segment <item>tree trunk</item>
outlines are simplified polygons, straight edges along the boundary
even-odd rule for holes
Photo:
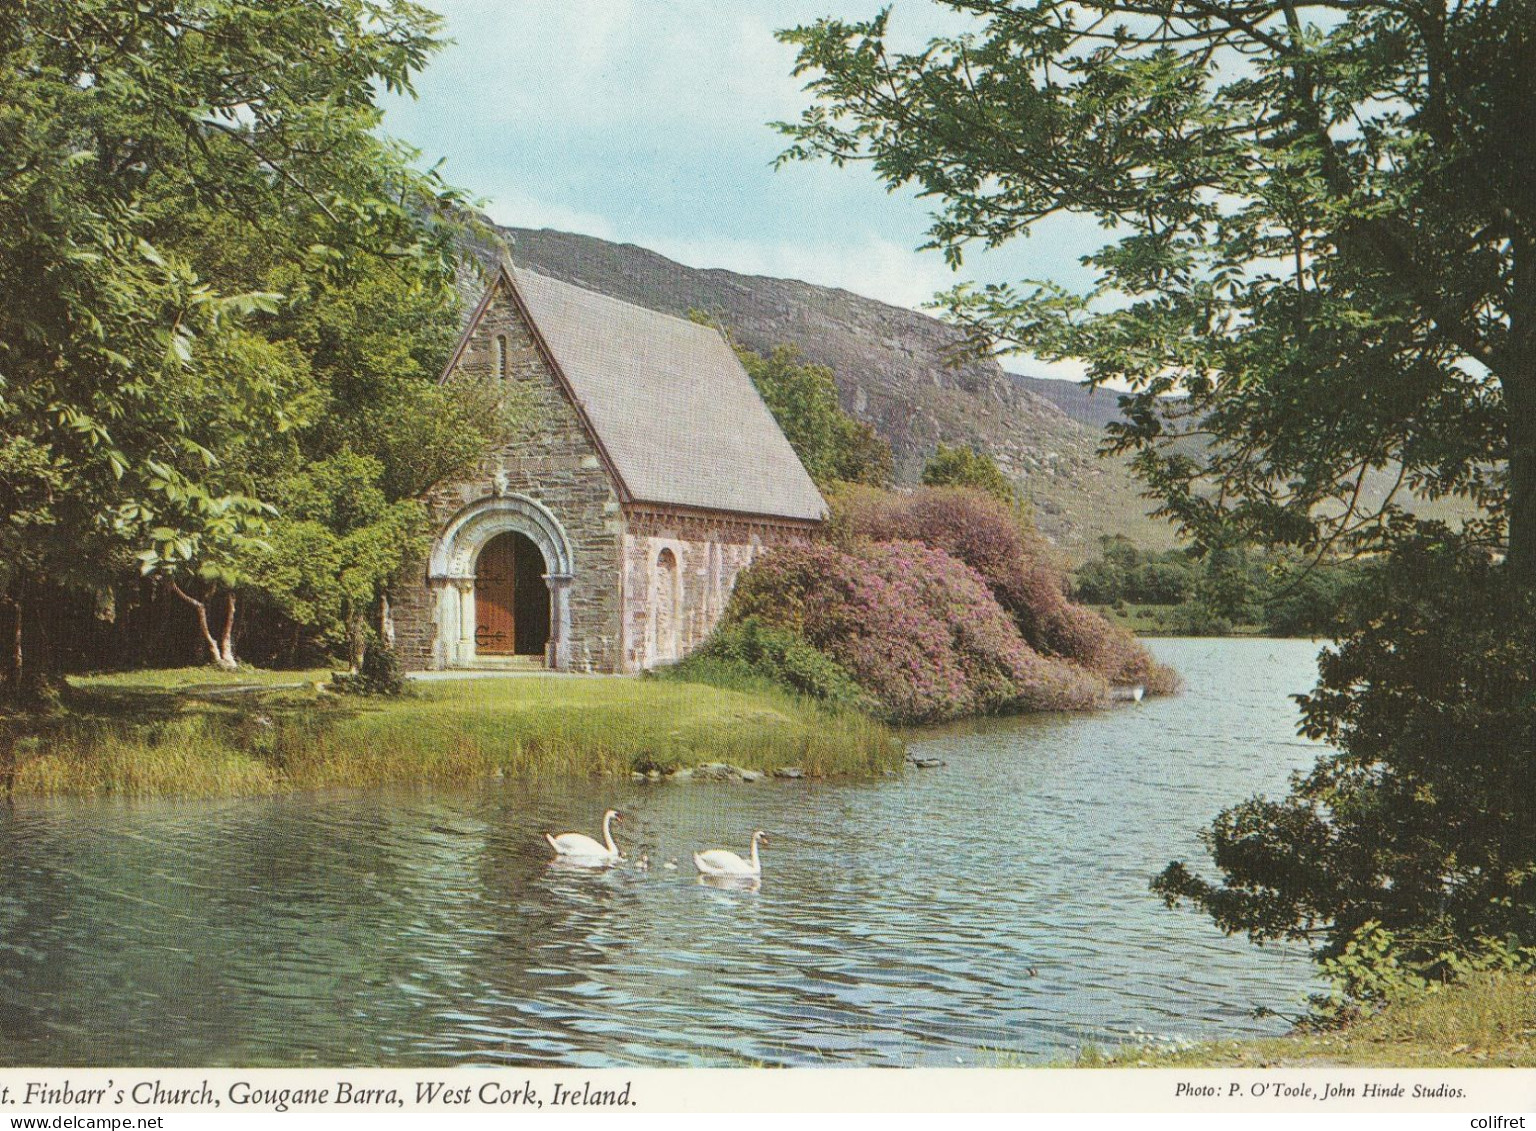
[[[381,639],[386,647],[393,649],[396,643],[395,628],[391,605],[387,592],[380,591],[380,622],[379,629]]]
[[[24,686],[25,675],[23,641],[23,628],[24,608],[22,597],[22,580],[17,577],[12,593],[5,595],[0,601],[10,612],[12,619],[8,664],[9,670],[3,689],[18,707],[24,705],[26,693]],[[13,796],[17,765],[14,735],[6,728],[0,728],[0,786],[8,803]]]
[[[233,648],[233,635],[236,613],[236,596],[233,589],[226,594],[226,614],[224,626],[219,646],[219,665],[230,671],[238,667]]]
[[[349,656],[351,671],[355,673],[361,670],[361,666],[366,646],[366,617],[353,612],[348,618]]]
[[[24,679],[23,605],[19,595],[21,585],[17,585],[17,595],[6,597],[6,603],[11,612],[12,620],[11,645],[9,661],[9,679],[13,688],[19,689]]]
[[[224,639],[222,643],[213,636],[209,623],[206,603],[189,595],[173,580],[167,580],[168,587],[178,597],[193,607],[201,631],[209,651],[211,663],[225,670],[233,670],[238,666],[233,658],[230,640],[234,616],[234,594],[229,595]]]
[[[1518,375],[1504,377],[1502,385],[1508,422],[1508,495],[1507,499],[1508,543],[1507,569],[1513,584],[1528,591],[1536,591],[1536,358],[1530,365],[1517,367]]]

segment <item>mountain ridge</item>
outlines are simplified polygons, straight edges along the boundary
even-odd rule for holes
[[[995,360],[961,356],[962,336],[955,328],[931,316],[836,288],[769,276],[745,275],[722,268],[691,268],[644,247],[548,229],[500,227],[515,265],[647,308],[682,315],[698,309],[718,319],[741,345],[763,353],[784,342],[796,345],[808,360],[833,369],[842,408],[872,425],[892,446],[897,483],[912,484],[937,443],[971,445],[988,452],[1018,485],[1043,533],[1072,561],[1095,552],[1100,535],[1120,533],[1152,546],[1172,545],[1172,528],[1145,515],[1148,507],[1123,460],[1096,455],[1101,424],[1072,418],[1075,397],[1058,398],[1039,386],[1065,384],[1006,372]],[[503,251],[483,243],[474,250],[489,264]]]

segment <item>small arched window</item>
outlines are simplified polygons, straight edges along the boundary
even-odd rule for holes
[[[509,355],[508,340],[505,334],[495,336],[495,371],[498,379],[504,381],[509,378]]]
[[[678,561],[672,550],[663,548],[657,556],[654,567],[650,616],[650,631],[652,635],[651,657],[653,662],[670,662],[679,658],[679,627],[681,608]]]

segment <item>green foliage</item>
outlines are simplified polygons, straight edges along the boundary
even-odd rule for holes
[[[1192,594],[1198,577],[1197,559],[1187,550],[1152,552],[1142,550],[1123,536],[1106,536],[1101,539],[1101,554],[1078,567],[1074,579],[1074,592],[1079,599],[1093,604],[1113,604],[1124,601],[1147,604],[1179,604]]]
[[[377,603],[379,593],[410,555],[421,552],[430,536],[424,507],[417,499],[390,500],[383,487],[384,471],[381,461],[344,448],[335,455],[309,464],[272,487],[281,505],[266,543],[244,561],[246,577],[273,608],[329,651],[338,651],[349,644],[358,622]]]
[[[247,470],[277,507],[263,551],[245,555],[243,581],[262,595],[266,608],[293,623],[306,650],[330,652],[357,647],[362,623],[398,570],[425,551],[429,533],[419,496],[436,483],[467,470],[514,425],[521,404],[515,391],[459,381],[441,386],[435,379],[451,344],[457,322],[453,289],[445,279],[423,278],[419,268],[370,256],[315,280],[294,272],[291,260],[280,257],[268,278],[285,286],[289,297],[266,331],[303,361],[311,378],[312,419],[291,431],[286,449],[263,451],[247,462]]]
[[[278,514],[306,463],[357,453],[379,462],[376,484],[390,505],[469,463],[499,426],[497,407],[434,384],[456,322],[453,283],[462,198],[435,175],[414,169],[415,154],[379,135],[378,91],[410,92],[411,76],[435,50],[439,17],[408,0],[171,0],[145,5],[103,0],[19,0],[0,25],[0,286],[0,532],[0,581],[14,601],[28,576],[84,592],[103,591],[134,566],[204,593],[248,587],[277,545],[324,549],[316,517]],[[335,587],[334,576],[284,582],[271,599],[291,606],[299,589]],[[383,504],[367,553],[401,530],[403,519]],[[361,523],[326,528],[330,539],[361,538]],[[294,562],[336,575],[328,553]],[[48,622],[29,612],[29,632]]]
[[[1372,920],[1356,929],[1338,954],[1322,959],[1320,969],[1331,985],[1327,993],[1312,996],[1310,1021],[1314,1026],[1325,1027],[1353,1023],[1393,1006],[1401,1006],[1444,991],[1447,986],[1472,982],[1488,975],[1525,975],[1536,971],[1536,948],[1511,945],[1504,939],[1481,937],[1457,948],[1445,950],[1428,959],[1406,960],[1396,934]]]
[[[1363,1010],[1371,1010],[1389,1004],[1408,1000],[1425,992],[1431,983],[1419,972],[1407,966],[1400,960],[1394,934],[1375,921],[1368,921],[1355,931],[1337,955],[1324,959],[1320,964],[1321,973],[1330,981],[1330,993],[1313,998],[1313,1014],[1321,1021],[1353,1019]]]
[[[1448,951],[1464,950],[1473,940],[1497,937],[1516,947],[1536,942],[1536,809],[1527,803],[1527,784],[1536,769],[1536,600],[1507,585],[1504,569],[1442,533],[1440,538],[1412,539],[1374,570],[1348,597],[1340,642],[1322,655],[1320,687],[1301,699],[1304,733],[1333,747],[1277,801],[1256,797],[1224,811],[1203,836],[1222,875],[1219,881],[1204,879],[1176,861],[1153,884],[1171,902],[1187,899],[1206,910],[1223,929],[1259,939],[1287,938],[1313,941],[1322,959],[1339,957],[1366,923],[1393,933],[1393,953],[1403,965],[1429,969]]]
[[[778,345],[766,357],[738,345],[737,352],[760,394],[814,481],[823,489],[838,481],[879,485],[889,483],[892,471],[892,456],[888,445],[875,434],[872,428],[841,411],[832,369],[806,362],[796,345]]]
[[[406,691],[406,679],[397,655],[376,632],[368,630],[362,661],[357,672],[340,674],[331,681],[331,686],[336,690],[346,694],[370,696],[400,696]]]
[[[1198,599],[1191,599],[1171,608],[1158,619],[1158,629],[1172,635],[1185,636],[1214,637],[1233,635],[1239,624],[1217,611],[1209,604]]]
[[[934,453],[925,464],[920,479],[922,485],[940,487],[966,487],[978,489],[1011,506],[1018,506],[1021,501],[1016,487],[998,467],[990,455],[966,446],[948,446],[940,442]]]
[[[442,386],[436,381],[456,339],[459,325],[457,293],[448,277],[426,276],[414,261],[368,256],[337,267],[316,278],[304,268],[305,250],[291,234],[284,254],[260,276],[263,285],[283,291],[287,298],[266,332],[306,360],[315,383],[309,424],[295,437],[302,457],[321,460],[350,449],[380,462],[378,487],[390,501],[417,497],[436,484],[466,470],[513,426],[519,406],[516,389],[459,381]]]
[[[1535,134],[1511,141],[1507,125],[1536,100],[1536,9],[1530,0],[1448,5],[1436,0],[1215,4],[1199,0],[950,0],[948,7],[977,17],[976,31],[903,53],[887,41],[888,10],[863,23],[826,19],[785,32],[816,102],[792,125],[786,158],[869,163],[890,188],[912,188],[938,204],[930,239],[958,267],[967,245],[1000,246],[1058,214],[1093,215],[1113,240],[1084,259],[1094,283],[1079,294],[1050,281],[957,288],[939,300],[978,349],[1086,361],[1090,381],[1130,387],[1106,446],[1127,455],[1166,515],[1211,559],[1203,564],[1193,611],[1215,621],[1245,615],[1245,545],[1288,547],[1305,556],[1391,554],[1346,600],[1337,649],[1323,656],[1319,689],[1303,701],[1305,731],[1337,746],[1279,802],[1255,797],[1222,813],[1205,838],[1222,878],[1213,883],[1175,862],[1155,882],[1169,900],[1192,899],[1226,931],[1316,941],[1321,958],[1337,957],[1363,923],[1381,922],[1409,965],[1476,937],[1536,937],[1536,850],[1527,788],[1536,754],[1532,599],[1536,589],[1536,272]],[[1430,498],[1463,497],[1483,510],[1461,542],[1362,490],[1368,475],[1400,466],[1399,486]],[[1497,569],[1477,554],[1508,549]]]
[[[824,491],[841,482],[884,486],[891,482],[893,461],[889,445],[869,426],[843,411],[839,404],[834,374],[831,368],[806,362],[798,346],[781,343],[765,356],[732,341],[732,345],[760,395],[813,480]],[[720,326],[716,320],[701,311],[690,311],[690,318],[701,324]],[[729,332],[720,327],[730,341]]]
[[[13,11],[0,38],[0,144],[14,173],[0,181],[0,279],[10,299],[0,317],[4,380],[0,400],[8,432],[36,445],[69,491],[52,509],[59,553],[79,573],[107,563],[88,551],[102,528],[130,537],[184,519],[193,537],[218,538],[170,495],[201,488],[215,501],[227,490],[217,470],[224,450],[238,435],[280,432],[290,424],[287,361],[245,327],[275,309],[276,295],[253,290],[219,292],[202,279],[192,245],[177,231],[204,207],[217,214],[258,215],[271,225],[311,216],[334,244],[442,256],[410,209],[412,200],[440,195],[433,180],[410,172],[398,152],[374,137],[373,83],[401,90],[431,50],[435,16],[411,5],[272,3],[234,0],[138,5],[84,0],[66,5],[30,1]]]
[[[1159,630],[1182,635],[1226,635],[1239,625],[1257,625],[1264,634],[1275,636],[1329,636],[1336,630],[1339,613],[1353,585],[1358,585],[1368,567],[1360,563],[1330,559],[1306,559],[1291,551],[1236,546],[1214,548],[1204,554],[1188,549],[1153,552],[1143,551],[1121,536],[1103,538],[1100,556],[1079,566],[1074,579],[1074,596],[1090,604],[1120,605],[1125,602],[1164,607],[1158,614]]]
[[[791,142],[783,158],[868,163],[889,188],[910,188],[937,203],[929,242],[957,266],[967,245],[999,246],[1059,214],[1094,216],[1113,239],[1083,260],[1095,278],[1082,294],[1050,282],[959,287],[938,300],[971,334],[974,348],[1086,361],[1091,382],[1129,385],[1126,422],[1110,425],[1110,448],[1129,453],[1167,515],[1202,546],[1253,542],[1354,551],[1385,548],[1408,519],[1396,505],[1368,502],[1359,488],[1367,471],[1401,465],[1403,486],[1431,497],[1462,495],[1486,509],[1485,538],[1509,537],[1511,579],[1536,587],[1536,277],[1524,269],[1536,227],[1536,139],[1507,131],[1536,99],[1536,11],[1529,0],[1447,6],[1441,0],[1220,4],[1197,0],[948,0],[947,6],[975,18],[973,29],[904,53],[887,39],[888,10],[861,22],[828,18],[783,32],[815,103],[783,130]]]
[[[830,657],[813,647],[793,629],[766,624],[756,617],[748,617],[721,625],[699,650],[665,671],[669,677],[716,684],[722,675],[720,668],[733,669],[765,680],[784,689],[849,710],[872,712],[874,705],[846,670]]]
[[[1361,584],[1369,567],[1360,563],[1319,562],[1287,565],[1271,581],[1270,596],[1262,602],[1264,628],[1267,635],[1330,637],[1337,628],[1340,614],[1354,586]]]

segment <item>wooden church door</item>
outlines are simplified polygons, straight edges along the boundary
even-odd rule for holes
[[[477,653],[491,655],[516,655],[516,622],[515,613],[517,561],[517,535],[505,534],[494,538],[484,546],[478,558],[475,582],[475,602],[476,622],[475,645]]]
[[[526,536],[513,532],[495,537],[482,549],[476,567],[475,595],[476,603],[476,654],[543,656],[549,639],[551,619],[549,589],[544,579],[545,561],[538,547]]]

